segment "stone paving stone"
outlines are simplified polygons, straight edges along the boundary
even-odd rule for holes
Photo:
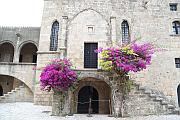
[[[93,117],[87,117],[87,115],[80,114],[76,114],[73,116],[61,117],[55,116],[51,116],[51,108],[50,106],[41,106],[33,105],[33,103],[23,103],[17,102],[19,103],[1,103],[0,106],[0,120],[180,120],[180,115],[172,115],[154,116],[148,116],[129,118],[118,118],[118,119],[113,117],[109,117],[106,115],[93,115]]]

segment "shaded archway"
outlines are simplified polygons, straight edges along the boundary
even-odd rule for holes
[[[33,93],[31,89],[22,81],[14,77],[6,75],[0,75],[0,94],[1,96],[3,91],[3,94],[8,94],[9,98],[10,101],[13,102],[32,102],[33,100]],[[12,92],[16,94],[10,94],[9,92],[13,93]]]
[[[99,101],[99,96],[97,91],[94,87],[90,86],[85,86],[82,88],[81,89],[78,94],[78,102],[77,113],[81,113],[80,114],[84,113],[88,113],[89,107],[89,103],[90,99],[92,100],[91,109],[93,114],[94,113],[99,113],[99,103],[98,99]]]
[[[23,45],[20,51],[19,62],[32,63],[36,63],[37,61],[37,55],[36,51],[37,53],[37,49],[36,45],[35,45],[32,43],[25,43],[27,44]]]
[[[3,89],[1,85],[0,86],[0,96],[3,96]]]
[[[19,80],[13,77],[5,75],[0,75],[0,85],[3,89],[3,93],[6,94],[12,90],[22,85],[24,85],[22,84],[24,83]]]
[[[6,42],[2,44],[0,44],[0,62],[13,62],[14,52],[14,46],[10,43]]]
[[[180,84],[177,89],[178,100],[179,108],[180,106]]]
[[[93,91],[97,90],[95,91],[97,91],[98,95],[98,98],[95,98],[99,100],[98,105],[98,112],[94,112],[94,113],[103,114],[108,114],[110,113],[110,109],[109,106],[110,108],[109,100],[111,100],[111,89],[109,85],[103,80],[95,78],[89,77],[84,77],[86,78],[82,78],[79,83],[77,89],[74,91],[73,96],[73,101],[74,101],[76,102],[72,102],[72,107],[73,105],[72,109],[73,113],[79,113],[78,109],[78,105],[77,103],[79,100],[80,94],[79,94],[82,89],[83,92],[83,87],[85,90],[85,87],[90,86],[96,90],[94,90]],[[86,101],[90,102],[89,101],[89,97],[88,96]]]

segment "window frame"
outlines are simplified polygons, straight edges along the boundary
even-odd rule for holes
[[[169,5],[170,9],[169,7],[170,11],[177,11],[177,5],[179,4],[175,3],[169,3]]]
[[[58,39],[59,35],[58,37],[59,31],[59,23],[60,22],[56,21],[54,22],[53,23],[51,29],[50,42],[50,46],[49,50],[52,51],[57,51],[58,45]]]
[[[175,66],[176,68],[180,68],[180,58],[175,58]]]
[[[172,31],[174,35],[180,35],[180,22],[178,21],[173,21],[172,24]]]
[[[130,42],[130,36],[129,25],[127,20],[123,20],[123,22],[121,24],[122,40],[122,44],[129,44]]]

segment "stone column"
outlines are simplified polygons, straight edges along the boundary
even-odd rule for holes
[[[70,92],[66,91],[65,92],[61,92],[56,90],[52,90],[54,91],[53,95],[52,110],[52,115],[59,116],[65,116],[69,114],[70,112],[70,100],[68,99],[72,98],[70,96]]]
[[[66,57],[67,50],[66,41],[67,37],[66,39],[67,31],[67,23],[68,17],[66,16],[62,16],[62,23],[61,27],[62,27],[61,31],[60,40],[59,46],[60,54],[60,58],[62,58]]]
[[[111,26],[111,37],[112,45],[115,46],[116,44],[117,35],[116,34],[116,17],[112,17],[110,18]]]
[[[18,33],[16,33],[17,39],[16,45],[14,49],[14,54],[13,63],[19,63],[19,57],[20,51],[18,50],[19,46],[20,38],[21,40],[21,35]]]

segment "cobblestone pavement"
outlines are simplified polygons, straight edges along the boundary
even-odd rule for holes
[[[51,112],[51,107],[43,106],[37,106],[32,104],[34,103],[0,103],[0,120],[180,120],[180,115],[173,115],[155,116],[146,116],[142,117],[126,118],[118,118],[118,119],[111,117],[107,117],[107,115],[93,115],[93,117],[87,117],[87,115],[80,115],[76,114],[73,116],[63,117],[51,116],[50,110]]]

